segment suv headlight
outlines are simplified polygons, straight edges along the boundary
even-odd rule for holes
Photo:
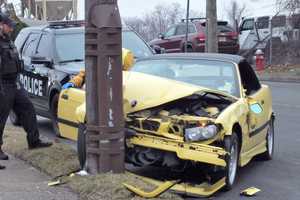
[[[204,127],[200,127],[186,128],[185,131],[185,140],[188,141],[193,141],[191,142],[205,140],[210,139],[217,135],[218,131],[218,127],[215,125],[208,125]]]

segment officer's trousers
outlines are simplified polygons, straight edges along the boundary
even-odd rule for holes
[[[27,134],[27,141],[29,146],[34,146],[39,140],[39,134],[37,124],[37,120],[35,111],[33,105],[29,99],[27,92],[22,88],[16,86],[18,85],[14,82],[9,84],[5,83],[1,84],[2,88],[0,88],[0,147],[3,143],[3,135],[5,124],[9,115],[10,111],[13,110],[19,118],[20,122],[24,129]]]

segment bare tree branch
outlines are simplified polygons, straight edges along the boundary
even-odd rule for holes
[[[247,13],[246,4],[239,5],[237,1],[236,0],[232,0],[227,10],[226,10],[228,17],[230,21],[230,24],[236,29],[241,20],[244,14],[245,15]]]

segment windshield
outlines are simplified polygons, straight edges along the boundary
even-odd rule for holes
[[[56,46],[57,52],[59,59],[60,62],[73,61],[77,61],[84,60],[84,33],[71,33],[73,34],[67,33],[69,34],[60,34],[56,35]],[[132,31],[123,31],[122,34],[122,47],[131,50],[136,58],[140,58],[147,57],[152,55],[151,49],[147,46],[143,40]]]
[[[146,60],[138,61],[131,70],[134,71],[144,73],[183,82],[221,91],[228,93],[235,96],[239,96],[239,90],[236,72],[234,64],[228,62],[194,59],[186,60],[188,59],[179,59],[162,59]]]
[[[84,34],[82,33],[75,33],[71,34],[69,33],[67,34],[62,34],[56,35],[56,46],[57,52],[59,59],[60,62],[76,60],[84,60]]]
[[[150,49],[145,43],[137,34],[132,31],[123,31],[122,38],[122,44],[123,48],[125,48],[131,50],[136,58],[142,58],[151,56],[153,54]]]

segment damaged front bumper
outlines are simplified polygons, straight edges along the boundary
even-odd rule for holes
[[[226,167],[226,163],[225,159],[227,152],[222,148],[204,144],[192,143],[171,139],[145,134],[140,134],[138,133],[127,139],[127,146],[130,147],[139,146],[151,148],[176,153],[177,157],[183,160],[187,160],[204,163],[210,164],[218,166]]]

